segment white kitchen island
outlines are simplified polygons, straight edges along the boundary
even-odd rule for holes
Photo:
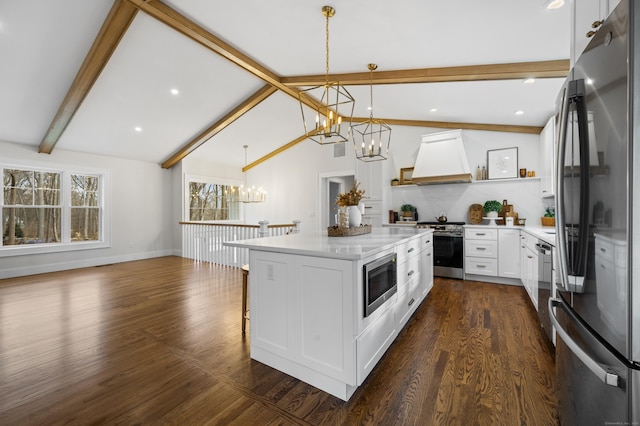
[[[363,382],[433,286],[433,257],[432,230],[421,229],[375,228],[370,234],[350,237],[329,237],[321,234],[305,233],[230,242],[225,242],[227,246],[248,248],[250,252],[250,277],[249,281],[251,358],[284,372],[346,401]],[[366,318],[364,314],[363,265],[393,252],[397,253],[397,292]]]

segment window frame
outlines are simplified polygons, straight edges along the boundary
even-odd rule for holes
[[[61,241],[57,243],[40,243],[5,246],[0,239],[0,257],[51,253],[106,248],[111,247],[111,216],[110,211],[111,199],[110,195],[111,183],[111,174],[109,170],[93,168],[85,168],[77,166],[56,166],[46,165],[35,163],[22,163],[0,162],[0,175],[4,175],[4,169],[13,169],[39,172],[60,173],[60,187],[61,233]],[[100,239],[93,241],[71,241],[71,175],[79,175],[98,176],[98,181],[100,226],[99,224]],[[0,209],[8,206],[4,204],[4,189],[0,194]]]
[[[238,213],[239,215],[238,219],[220,220],[191,221],[189,208],[190,204],[190,185],[192,182],[240,187],[244,182],[237,180],[190,174],[184,174],[182,187],[183,191],[182,214],[182,221],[186,222],[209,223],[244,223],[244,206],[239,202]]]

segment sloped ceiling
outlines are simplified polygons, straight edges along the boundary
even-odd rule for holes
[[[192,151],[241,168],[245,162],[243,145],[249,145],[248,162],[255,162],[303,135],[299,103],[289,92],[307,81],[299,76],[325,76],[325,18],[320,11],[326,0],[296,0],[215,2],[208,0],[155,1],[133,0],[28,0],[0,2],[0,54],[4,62],[0,70],[0,140],[28,145],[41,150],[43,141],[51,135],[51,124],[64,123],[51,147],[154,162],[168,167]],[[480,129],[490,125],[535,132],[552,115],[557,92],[568,69],[569,43],[569,6],[553,11],[544,9],[544,1],[478,0],[439,1],[411,0],[395,3],[379,0],[355,0],[333,4],[337,13],[330,21],[330,73],[343,75],[341,81],[357,80],[347,88],[356,99],[355,117],[368,117],[369,94],[367,63],[379,64],[374,80],[387,74],[406,77],[410,73],[393,71],[419,70],[415,73],[433,75],[446,66],[446,75],[441,82],[406,82],[390,84],[378,79],[374,88],[375,117],[390,120],[390,124],[448,126],[459,124]],[[84,82],[90,89],[67,120],[56,120],[80,69],[104,23],[116,7],[127,9],[132,19],[118,23],[124,26],[95,81]],[[166,24],[173,19],[188,23],[237,50],[255,68],[247,70]],[[501,67],[498,78],[476,80],[479,73],[490,71],[477,65],[525,63],[523,66]],[[509,73],[504,70],[522,68],[540,76],[533,85],[522,83],[526,72]],[[271,82],[254,69],[265,71]]]

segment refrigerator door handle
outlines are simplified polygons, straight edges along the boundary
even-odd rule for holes
[[[574,354],[578,357],[583,364],[605,384],[616,387],[619,385],[619,376],[613,373],[607,371],[598,363],[594,360],[585,352],[579,346],[568,334],[561,326],[558,321],[553,308],[558,307],[565,309],[562,301],[550,297],[548,302],[549,310],[549,315],[553,326],[560,337]]]
[[[556,210],[556,235],[558,242],[558,266],[560,279],[559,286],[562,290],[567,291],[568,283],[566,265],[568,265],[566,244],[567,242],[564,213],[564,173],[565,153],[567,137],[567,131],[569,103],[569,98],[567,94],[567,87],[562,88],[562,95],[560,108],[557,139],[558,141],[556,157],[557,161],[556,166],[556,195],[557,199],[556,203],[558,207]]]

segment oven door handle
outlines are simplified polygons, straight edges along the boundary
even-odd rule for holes
[[[451,232],[439,232],[433,234],[434,238],[439,237],[444,237],[463,238],[463,234],[459,233]]]

